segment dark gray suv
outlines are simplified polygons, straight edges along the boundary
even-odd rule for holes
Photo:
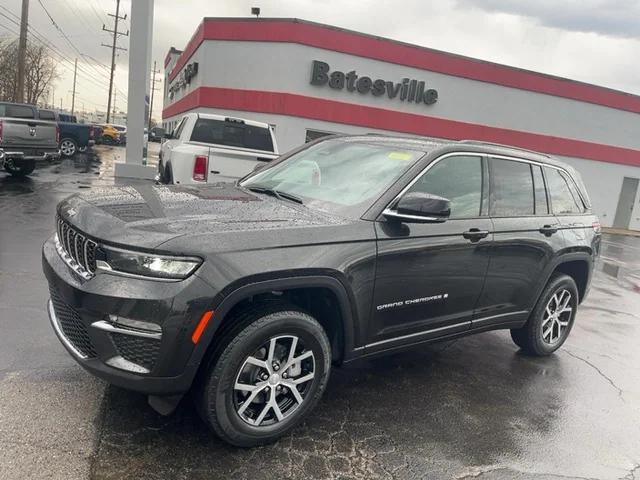
[[[369,135],[328,137],[298,148],[236,183],[195,186],[142,186],[114,187],[72,196],[59,204],[55,233],[43,246],[43,267],[51,289],[49,312],[53,328],[66,349],[88,371],[116,385],[146,393],[154,409],[169,414],[187,391],[193,390],[199,412],[219,436],[234,445],[251,446],[272,441],[289,431],[312,410],[325,389],[332,366],[421,344],[496,329],[509,329],[516,344],[531,355],[549,355],[562,345],[571,330],[579,303],[585,298],[600,243],[600,228],[579,175],[570,167],[543,154],[476,142],[443,142]]]

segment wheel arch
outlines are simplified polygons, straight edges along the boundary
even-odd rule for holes
[[[77,146],[79,143],[79,139],[77,135],[75,134],[63,134],[65,135],[61,135],[60,142],[61,144],[64,140],[68,139],[74,141],[76,144]]]
[[[315,317],[327,332],[331,343],[333,360],[339,362],[347,358],[354,347],[354,331],[355,327],[353,305],[347,289],[341,281],[331,275],[304,275],[251,282],[229,288],[228,291],[218,303],[213,302],[214,322],[206,330],[198,345],[196,355],[198,362],[202,361],[208,351],[215,349],[217,338],[221,338],[229,327],[234,312],[251,302],[284,299],[306,310]],[[340,314],[338,318],[333,318],[333,313]]]
[[[539,293],[549,281],[552,276],[557,273],[565,274],[571,277],[574,281],[578,289],[579,303],[581,303],[588,291],[590,283],[593,265],[593,258],[587,251],[580,251],[578,252],[568,252],[559,256],[553,265]]]

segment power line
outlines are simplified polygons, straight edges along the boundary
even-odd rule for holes
[[[57,55],[61,61],[65,61],[71,64],[73,63],[70,58],[61,53],[55,45],[50,42],[45,38],[36,30],[31,26],[33,25],[28,25],[28,28],[31,33],[34,40],[51,50],[52,54]],[[81,69],[79,70],[85,75],[87,79],[95,83],[99,79],[96,79],[94,75]],[[19,25],[18,21],[11,18],[1,12],[0,11],[0,16],[5,18],[17,25]],[[19,18],[8,10],[0,5],[0,7],[12,14],[14,17]],[[106,82],[102,85],[106,85]],[[61,66],[65,66],[64,64]]]
[[[108,19],[103,11],[102,15],[100,14],[94,5],[93,2],[87,2],[91,8],[94,13],[100,21],[100,22],[104,23]]]
[[[85,65],[90,68],[94,72],[90,72],[79,66],[78,73],[91,83],[102,87],[106,86],[106,81],[108,77],[106,73],[100,71],[88,62],[84,61]],[[35,40],[47,47],[55,54],[59,56],[62,61],[66,61],[70,65],[74,63],[71,59],[62,53],[57,46],[52,43],[37,31],[32,25],[27,25]],[[60,31],[67,41],[82,57],[86,57],[69,39],[67,35],[62,31],[60,27],[42,4],[41,0],[38,0],[45,10],[45,11],[56,28]],[[17,19],[20,18],[4,6],[0,5],[1,8]],[[18,25],[18,21],[11,18],[1,12],[0,15]],[[103,83],[98,85],[101,80],[95,76],[96,74],[104,77]],[[126,94],[116,86],[122,96],[126,98]],[[74,71],[62,63],[61,65],[71,71]]]
[[[38,1],[53,24],[70,46],[81,56],[83,56],[82,52],[77,48],[62,29],[55,21],[42,2],[42,0],[38,0]],[[87,66],[91,68],[93,71],[99,75],[103,75],[107,78],[106,74],[99,71],[89,64],[87,62]],[[114,79],[110,78],[110,90],[112,83]]]
[[[74,61],[67,56],[54,44],[48,40],[33,27],[30,23],[27,27],[31,33],[34,40],[51,50],[52,54],[59,57],[60,65],[71,73],[75,72]],[[84,81],[88,82],[103,89],[109,76],[106,73],[99,70],[87,61],[83,61],[84,65],[92,70],[90,71],[79,65],[77,69],[77,74],[83,77]],[[65,39],[69,45],[83,57],[89,57],[95,62],[103,68],[109,68],[95,59],[82,53],[71,41],[42,3],[41,0],[38,0],[52,23]],[[10,10],[0,4],[2,9],[14,17],[14,19],[0,12],[1,16],[9,20],[18,26],[19,17]],[[115,87],[126,102],[127,95],[114,84]],[[13,34],[17,32],[3,24],[3,27]],[[68,66],[64,62],[69,64]]]

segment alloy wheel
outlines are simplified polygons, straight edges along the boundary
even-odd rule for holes
[[[76,147],[74,143],[72,141],[68,140],[64,140],[61,142],[60,149],[62,154],[68,157],[73,155],[75,153]]]
[[[241,419],[252,426],[266,426],[275,424],[285,419],[301,406],[310,390],[315,376],[315,360],[313,351],[307,348],[299,337],[292,335],[284,335],[271,338],[245,359],[236,377],[233,389],[233,401],[236,412]]]
[[[573,310],[570,304],[572,297],[571,293],[566,289],[560,289],[550,299],[547,304],[544,311],[544,317],[541,326],[543,341],[549,345],[553,345],[560,341],[569,326]]]

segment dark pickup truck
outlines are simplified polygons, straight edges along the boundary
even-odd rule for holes
[[[95,144],[94,137],[94,127],[91,125],[77,123],[77,119],[75,116],[57,112],[52,110],[39,110],[39,117],[43,120],[47,120],[56,121],[59,127],[60,133],[60,141],[59,145],[62,156],[67,157],[73,157],[78,151],[82,152]]]

